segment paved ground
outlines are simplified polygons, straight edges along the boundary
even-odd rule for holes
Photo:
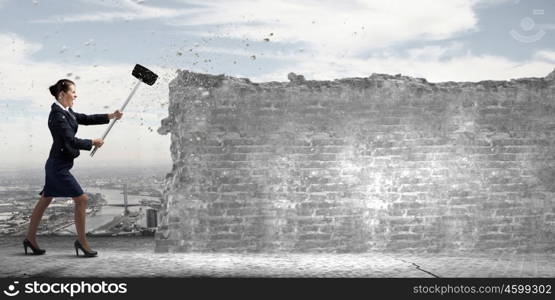
[[[41,236],[38,240],[41,247],[47,249],[47,254],[40,256],[25,255],[22,246],[23,237],[0,237],[0,277],[175,277],[369,277],[373,278],[444,277],[555,277],[555,253],[510,253],[506,252],[488,253],[431,254],[387,253],[343,254],[248,254],[226,253],[173,253],[163,254],[153,253],[154,241],[152,237],[90,237],[89,241],[92,247],[99,252],[99,256],[94,258],[76,257],[72,237]]]

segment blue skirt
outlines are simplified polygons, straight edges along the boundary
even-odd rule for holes
[[[69,171],[73,166],[73,160],[70,161],[57,158],[48,158],[46,162],[45,169],[46,176],[45,177],[45,184],[43,190],[38,194],[47,197],[76,197],[82,195],[84,192],[75,178]]]

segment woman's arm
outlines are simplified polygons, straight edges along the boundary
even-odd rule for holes
[[[120,110],[116,110],[114,113],[104,114],[97,114],[89,115],[77,113],[73,112],[76,118],[78,123],[84,125],[96,125],[109,123],[109,120],[115,118],[120,120],[123,114]]]
[[[78,124],[87,125],[94,125],[105,124],[109,123],[109,119],[108,114],[97,114],[89,115],[77,113],[73,112],[76,118]]]

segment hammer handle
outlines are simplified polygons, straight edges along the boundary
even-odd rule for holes
[[[123,111],[136,91],[142,81],[143,80],[138,80],[132,91],[122,106],[120,110],[120,111],[124,112]],[[104,133],[102,137],[103,141],[114,125],[116,123],[117,119],[113,119],[109,125],[107,129]],[[99,148],[95,146],[90,155],[92,158],[96,152],[98,149]]]

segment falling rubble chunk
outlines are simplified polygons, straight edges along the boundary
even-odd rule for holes
[[[288,74],[287,77],[290,81],[292,83],[301,83],[306,81],[303,75],[298,75],[292,72]]]

